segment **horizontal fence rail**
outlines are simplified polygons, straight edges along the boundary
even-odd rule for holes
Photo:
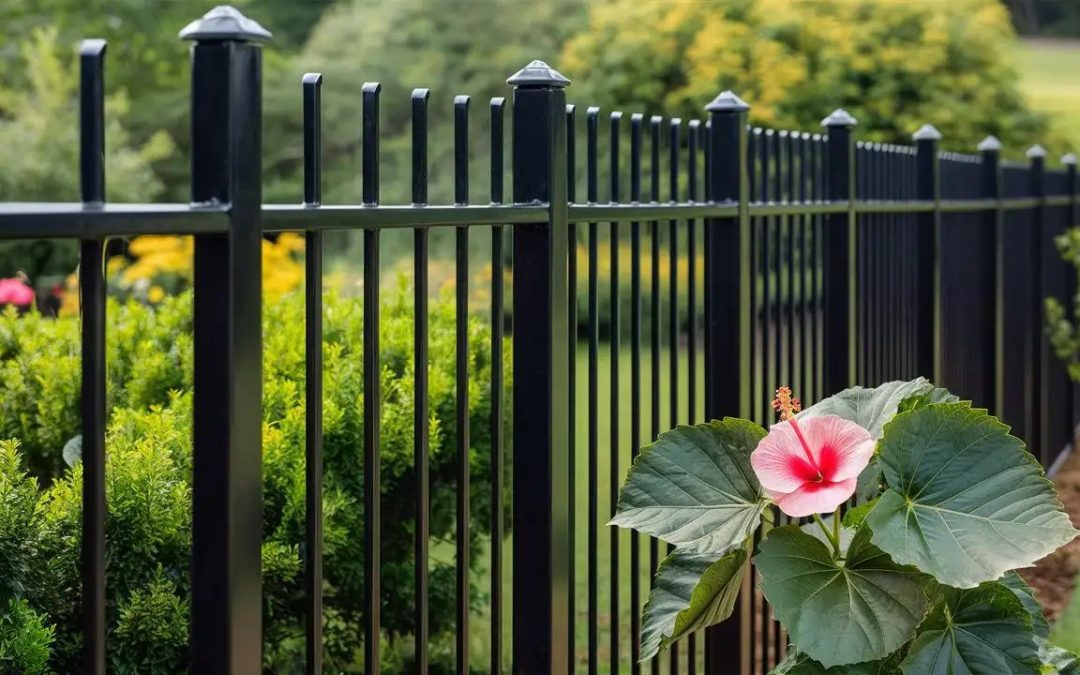
[[[303,184],[297,205],[261,203],[261,47],[269,33],[231,8],[216,8],[181,32],[192,44],[192,203],[107,205],[104,166],[104,42],[87,40],[82,46],[80,203],[0,203],[0,239],[74,238],[81,243],[83,486],[82,559],[83,673],[105,673],[109,641],[107,580],[105,239],[112,236],[194,235],[194,428],[191,668],[200,674],[261,672],[261,236],[301,232],[305,241],[305,512],[302,556],[305,672],[324,669],[323,238],[335,230],[363,231],[362,441],[352,484],[362,508],[363,584],[359,657],[365,673],[381,672],[386,592],[381,566],[387,513],[409,512],[413,561],[412,673],[432,668],[431,526],[434,518],[451,517],[454,535],[453,670],[520,673],[766,673],[786,656],[787,638],[749,573],[731,619],[682,641],[661,657],[640,663],[640,609],[668,545],[609,527],[623,476],[644,445],[668,427],[731,415],[770,424],[773,390],[788,384],[809,404],[848,386],[924,376],[1001,415],[1047,467],[1073,438],[1075,390],[1045,337],[1044,297],[1071,301],[1076,275],[1058,256],[1053,239],[1077,223],[1080,199],[1075,157],[1052,169],[1037,146],[1023,163],[1003,161],[1001,144],[989,137],[973,155],[945,152],[933,126],[917,130],[910,145],[861,142],[852,116],[838,109],[814,132],[749,127],[750,106],[727,91],[692,120],[567,105],[567,78],[535,61],[509,79],[511,99],[453,98],[454,203],[428,204],[429,90],[411,92],[411,204],[380,204],[380,85],[362,86],[361,197],[356,204],[322,204],[321,74],[306,73],[296,91],[303,122]],[[381,234],[408,229],[412,239],[412,504],[382,504]],[[454,231],[453,505],[432,504],[430,235],[438,227]],[[490,377],[477,382],[470,325],[470,240],[480,232],[490,232],[488,299]],[[488,476],[476,475],[469,460],[478,436],[489,436]],[[469,204],[469,183],[474,174],[489,176],[489,203]],[[468,412],[477,390],[491,393],[483,420]],[[490,523],[472,517],[477,493],[491,501]],[[479,560],[491,577],[477,599],[472,576]],[[482,172],[469,164],[471,146],[491,151]],[[487,119],[489,137],[470,135],[470,116]],[[475,551],[469,529],[490,531],[489,545]],[[475,653],[479,633],[487,634],[486,653]],[[512,178],[512,199],[503,192],[508,170]]]

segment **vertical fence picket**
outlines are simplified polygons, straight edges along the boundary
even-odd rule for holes
[[[364,457],[364,474],[365,616],[366,620],[364,637],[365,673],[376,675],[380,672],[381,606],[381,430],[380,343],[379,326],[380,238],[378,228],[364,229],[363,300]],[[363,202],[368,206],[379,202],[379,99],[381,87],[378,83],[364,83],[362,90],[363,149],[362,156]]]
[[[490,621],[491,641],[490,668],[493,675],[500,675],[503,665],[503,583],[504,487],[503,483],[504,423],[503,405],[504,387],[503,359],[504,355],[504,304],[505,282],[503,242],[504,238],[504,226],[492,226],[491,237],[492,282],[491,299],[492,333],[491,338],[492,361],[491,372],[491,515],[491,614]],[[505,99],[497,96],[490,101],[491,129],[490,199],[493,204],[501,204],[504,198],[504,119]]]
[[[631,222],[630,275],[630,359],[631,461],[635,460],[642,442],[641,419],[641,338],[642,334],[641,243],[641,223],[635,220]],[[630,536],[630,571],[631,668],[631,675],[638,675],[640,671],[640,616],[636,610],[641,604],[641,580],[640,539],[638,531],[631,531]],[[630,126],[630,201],[637,204],[641,201],[642,114],[632,114]]]
[[[323,512],[322,508],[323,462],[322,417],[323,412],[322,297],[323,241],[321,231],[305,232],[305,504],[305,639],[306,673],[322,673],[322,586]],[[302,77],[303,117],[304,204],[316,208],[321,202],[321,73],[308,73]]]
[[[1032,210],[1032,221],[1030,225],[1031,249],[1030,267],[1032,278],[1031,291],[1030,336],[1033,341],[1032,358],[1028,365],[1032,374],[1032,387],[1028,394],[1032,424],[1026,441],[1046,467],[1052,459],[1049,443],[1049,415],[1050,411],[1048,365],[1050,356],[1047,341],[1044,337],[1045,315],[1043,307],[1046,288],[1046,262],[1043,258],[1044,241],[1047,237],[1048,226],[1045,199],[1047,194],[1046,181],[1046,150],[1039,145],[1030,147],[1026,154],[1030,164],[1030,175],[1031,195],[1037,201]]]
[[[1080,223],[1080,186],[1077,179],[1077,168],[1078,162],[1077,155],[1073,153],[1067,153],[1060,160],[1065,170],[1066,191],[1070,201],[1067,224],[1069,228]],[[1071,442],[1076,437],[1076,426],[1080,421],[1080,392],[1074,382],[1069,389],[1071,404],[1066,432],[1067,441]],[[1069,275],[1066,298],[1076,298],[1078,282],[1076,275]],[[1052,473],[1055,467],[1051,464],[1047,471]],[[1055,461],[1062,461],[1063,454]]]
[[[659,221],[653,219],[650,223],[650,331],[650,438],[654,439],[662,432],[661,405],[661,351],[662,347],[661,324],[661,281],[660,266],[662,234]],[[650,204],[659,203],[661,171],[660,163],[662,117],[654,116],[649,120],[650,152]],[[659,564],[659,539],[649,536],[649,570],[656,570]],[[656,656],[650,660],[650,672],[654,675],[659,675],[660,657]],[[650,575],[650,591],[655,585],[655,576]],[[631,607],[630,611],[636,613],[637,607]],[[633,410],[635,416],[641,413],[637,410]]]
[[[456,449],[456,528],[455,533],[456,555],[456,671],[465,673],[470,671],[470,543],[470,481],[469,372],[468,333],[469,311],[469,227],[465,225],[455,228],[455,367]],[[465,206],[469,201],[469,153],[468,138],[469,96],[459,95],[454,100],[454,203]]]
[[[613,220],[610,224],[609,334],[610,372],[610,444],[609,495],[610,517],[614,516],[618,498],[619,482],[621,478],[619,456],[621,446],[620,421],[620,374],[621,328],[620,311],[619,264],[620,250],[619,223]],[[609,528],[609,552],[610,570],[609,584],[611,621],[609,658],[612,675],[619,673],[620,633],[619,629],[620,561],[619,533],[617,528]],[[610,176],[610,201],[613,205],[619,203],[621,189],[620,160],[621,112],[615,111],[610,114]],[[634,417],[639,411],[631,411]]]
[[[598,226],[597,222],[590,222],[588,226],[588,364],[588,480],[587,533],[588,545],[587,577],[588,612],[587,623],[588,675],[597,675],[599,667],[599,648],[598,637],[599,605],[598,592],[599,510],[598,503],[599,481],[598,457],[599,449],[599,384],[598,361],[599,357]],[[591,106],[587,111],[586,125],[587,131],[586,143],[587,202],[594,205],[598,202],[598,151],[599,109]]]
[[[576,224],[568,221],[567,228],[568,265],[567,354],[568,380],[567,399],[568,425],[568,511],[570,515],[569,544],[570,565],[568,571],[568,588],[566,633],[568,642],[567,657],[567,673],[575,672],[576,656],[576,589],[577,503],[576,495],[577,453],[577,398],[578,282],[578,237]],[[565,106],[566,118],[566,132],[567,202],[574,203],[576,199],[576,107],[570,103]]]
[[[697,224],[695,218],[687,219],[687,332],[688,336],[687,345],[687,424],[696,424],[698,420],[697,413],[697,353],[698,349],[697,278]],[[687,199],[691,204],[698,200],[698,151],[700,143],[700,120],[693,119],[688,122],[687,155]],[[698,652],[697,631],[687,637],[688,664],[688,675],[697,675]]]
[[[429,344],[428,298],[429,294],[429,229],[420,226],[413,232],[414,304],[414,452],[415,497],[414,566],[414,667],[417,675],[426,675],[429,665],[429,549],[430,531]],[[414,89],[411,96],[412,148],[411,175],[412,191],[411,197],[413,205],[425,205],[428,199],[428,103],[431,93],[426,89]],[[493,576],[502,577],[495,562],[501,547],[501,511],[494,506],[502,502],[493,501],[493,525],[492,530]],[[496,473],[501,456],[493,435],[493,481],[501,480],[501,471]],[[498,596],[493,594],[493,614],[497,607]],[[493,635],[493,643],[497,644],[498,636]],[[493,397],[493,417],[496,410]],[[493,379],[496,366],[493,361]]]
[[[668,310],[669,370],[668,381],[669,409],[669,429],[682,423],[679,408],[679,381],[680,357],[679,342],[680,338],[678,282],[679,272],[679,220],[671,219],[668,224],[669,295]],[[677,202],[679,193],[679,154],[681,119],[674,118],[669,121],[668,202]],[[671,648],[669,656],[669,675],[678,675],[680,662],[679,645],[675,644]],[[675,549],[674,545],[668,544],[667,550],[669,554]],[[637,608],[633,606],[633,611],[637,613]]]
[[[105,244],[101,238],[81,240],[79,275],[81,321],[81,395],[83,480],[82,491],[82,570],[83,670],[89,675],[105,675],[106,601],[106,525],[105,456],[106,398],[105,329],[106,317]],[[105,200],[104,62],[106,47],[105,40],[84,40],[80,47],[80,193],[81,201],[90,208],[103,205]]]

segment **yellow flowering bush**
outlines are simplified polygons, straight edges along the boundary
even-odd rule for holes
[[[974,148],[979,139],[992,132],[1010,146],[1021,148],[1037,139],[1045,143],[1046,121],[1026,108],[1004,48],[1015,39],[1005,5],[995,0],[944,2],[937,0],[865,0],[833,1],[758,0],[657,3],[637,0],[614,0],[592,6],[588,29],[568,41],[559,67],[575,80],[572,98],[605,106],[702,117],[704,105],[723,89],[732,89],[751,104],[752,123],[785,128],[813,129],[832,108],[845,107],[860,121],[859,136],[875,141],[905,141],[923,123],[934,123],[952,146]]]
[[[114,256],[107,262],[107,273],[111,291],[124,296],[130,296],[151,304],[157,304],[169,295],[175,294],[191,286],[193,270],[194,238],[186,236],[141,236],[133,239],[127,247],[128,256]],[[300,287],[304,278],[303,259],[304,237],[297,233],[283,233],[274,241],[263,239],[262,246],[263,283],[264,295],[268,300],[275,300]],[[63,316],[78,314],[78,277],[73,273],[66,281],[59,312]]]

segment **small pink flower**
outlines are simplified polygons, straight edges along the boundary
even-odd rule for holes
[[[792,416],[773,426],[751,455],[751,464],[765,491],[784,513],[793,517],[803,517],[819,513],[831,513],[855,493],[858,475],[866,467],[874,452],[874,443],[869,432],[858,424],[835,416],[810,417],[798,422]]]
[[[22,307],[31,305],[35,299],[35,294],[33,290],[21,280],[17,278],[0,279],[0,305],[4,305],[9,304]]]

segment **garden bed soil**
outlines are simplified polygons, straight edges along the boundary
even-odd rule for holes
[[[1075,587],[1077,575],[1080,570],[1080,537],[1040,561],[1034,567],[1020,570],[1020,574],[1034,589],[1036,597],[1040,602],[1049,621],[1054,622],[1067,607]],[[1080,452],[1074,450],[1053,479],[1061,500],[1076,527],[1080,528]],[[1080,447],[1075,441],[1074,448]]]

